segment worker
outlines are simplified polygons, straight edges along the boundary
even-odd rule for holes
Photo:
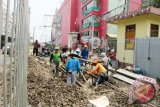
[[[65,53],[66,53],[66,52],[68,49],[67,44],[63,49],[62,47],[62,52]]]
[[[108,53],[101,53],[103,64],[104,62],[104,66],[108,71],[108,67],[110,59],[108,56]]]
[[[97,86],[102,83],[104,83],[107,79],[108,81],[108,75],[107,71],[103,65],[101,64],[99,60],[95,60],[92,65],[96,66],[93,68],[94,69],[88,72],[86,72],[90,75],[96,75],[97,76],[96,85]]]
[[[88,59],[88,54],[89,54],[87,49],[87,45],[85,45],[81,53],[82,58],[84,59]],[[83,60],[82,62],[82,66],[84,62],[85,66],[86,66],[86,64]]]
[[[36,56],[38,56],[38,50],[40,47],[40,43],[39,45],[38,40],[36,40],[34,44],[33,42],[34,47],[33,50],[33,54],[34,56],[36,52]]]
[[[66,60],[67,60],[69,53],[70,55],[69,49],[68,49],[64,52],[62,51],[61,57],[62,55],[62,60],[63,64],[66,64]]]
[[[80,57],[81,55],[81,50],[78,48],[75,50]]]
[[[116,53],[114,49],[112,49],[110,53],[110,57],[112,60],[116,60]]]
[[[70,58],[67,63],[66,66],[67,81],[67,83],[75,85],[77,77],[75,76],[77,76],[77,72],[80,72],[80,63],[78,59],[74,57],[77,56],[78,56],[76,52],[72,52],[69,56],[70,56]]]
[[[116,59],[116,53],[114,49],[113,48],[109,54],[110,60],[110,65],[112,65],[112,67],[116,69],[118,66],[118,61]]]
[[[129,88],[129,95],[128,93],[129,97],[128,104],[130,105],[136,103],[146,103],[150,101],[154,98],[154,96],[158,94],[159,87],[155,79],[149,77],[143,76],[139,77],[141,78],[136,79],[133,83]]]
[[[55,47],[55,53],[51,54],[50,59],[50,63],[52,63],[52,59],[55,67],[55,72],[54,73],[57,78],[59,75],[59,65],[62,58],[61,59],[61,55],[59,51],[59,47]],[[54,70],[54,67],[53,68]]]

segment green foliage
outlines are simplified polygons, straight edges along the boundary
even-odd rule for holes
[[[160,0],[153,0],[152,2],[152,6],[158,8],[160,8]]]

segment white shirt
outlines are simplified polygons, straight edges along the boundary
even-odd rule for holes
[[[109,58],[106,56],[103,58],[102,57],[102,61],[103,61],[105,65],[108,65]]]

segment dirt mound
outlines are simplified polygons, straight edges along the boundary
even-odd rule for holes
[[[50,69],[52,68],[48,67],[44,64],[39,63],[39,61],[35,60],[32,56],[29,60],[29,65],[28,84],[28,95],[29,105],[30,103],[33,107],[37,107],[39,105],[46,107],[50,107],[48,106],[55,107],[87,107],[88,103],[89,103],[87,99],[88,99],[87,96],[88,96],[80,87],[76,86],[69,85],[64,82],[61,78],[55,79],[53,78],[52,73]]]

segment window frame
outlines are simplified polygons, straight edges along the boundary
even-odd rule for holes
[[[130,24],[130,25],[127,25],[125,26],[125,50],[134,50],[134,46],[135,46],[135,37],[136,37],[136,24]],[[131,27],[131,26],[134,26],[134,37],[132,39],[127,37],[128,36],[127,33],[130,31],[127,31],[128,30],[127,27]],[[133,48],[127,48],[127,44],[129,44],[130,43],[131,45],[133,45]],[[129,41],[129,43],[126,42]],[[132,41],[133,41],[133,44],[132,44]],[[132,40],[133,39],[133,40]]]
[[[150,26],[150,37],[158,37],[159,35],[159,26],[160,25],[151,23]],[[158,26],[158,29],[156,30],[152,30],[152,25],[157,26]],[[156,31],[157,32],[157,36],[152,36],[152,31]]]

